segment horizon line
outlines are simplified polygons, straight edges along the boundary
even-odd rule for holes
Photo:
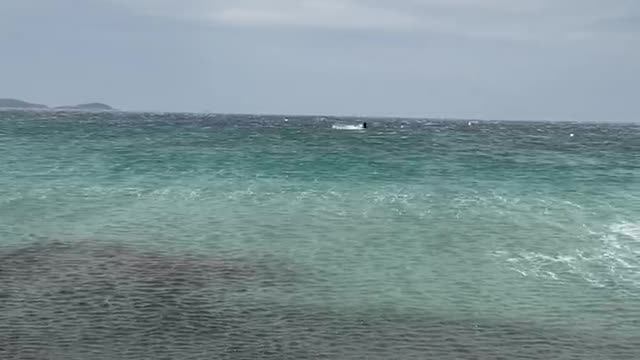
[[[220,115],[243,116],[291,117],[349,118],[354,119],[363,118],[385,120],[423,120],[446,121],[468,121],[491,122],[532,122],[555,123],[590,123],[617,124],[640,123],[640,120],[614,120],[610,121],[600,120],[569,120],[565,119],[561,120],[543,119],[501,119],[453,117],[406,116],[392,115],[340,115],[336,114],[286,113],[256,113],[234,112],[191,111],[173,111],[133,110],[116,109],[108,110],[66,109],[59,107],[50,107],[45,104],[46,108],[20,108],[0,107],[0,112],[11,111],[36,112],[66,112],[89,113],[122,113],[155,114],[178,114],[201,115]]]

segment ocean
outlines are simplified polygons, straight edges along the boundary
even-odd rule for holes
[[[44,112],[0,111],[0,359],[97,359],[640,359],[640,124],[521,122],[197,114]],[[367,130],[356,127],[363,120],[369,124]]]

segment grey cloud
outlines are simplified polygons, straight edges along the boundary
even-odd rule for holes
[[[139,13],[237,26],[262,27],[306,27],[336,29],[372,29],[447,33],[476,38],[523,40],[560,40],[592,35],[598,31],[590,25],[612,18],[623,17],[640,13],[636,2],[623,0],[607,2],[596,0],[418,0],[379,0],[375,1],[353,0],[237,0],[233,1],[213,0],[209,1],[199,0],[105,0],[117,3]]]
[[[50,104],[102,101],[120,108],[134,110],[360,114],[519,119],[553,119],[638,120],[640,115],[636,94],[640,91],[640,51],[637,47],[639,2],[635,0],[403,0],[269,0],[0,0],[0,68],[5,69],[0,87],[0,95]]]

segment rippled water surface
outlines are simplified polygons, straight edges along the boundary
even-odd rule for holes
[[[359,119],[167,114],[28,112],[0,112],[0,359],[598,359],[640,359],[640,125],[556,123],[463,122],[427,120],[367,119],[368,129],[358,129]]]

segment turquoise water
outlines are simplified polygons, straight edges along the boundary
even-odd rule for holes
[[[363,119],[170,114],[29,112],[0,112],[0,359],[515,359],[640,359],[640,125],[628,124],[539,123],[369,119],[366,131],[331,126],[337,124],[356,124]]]

